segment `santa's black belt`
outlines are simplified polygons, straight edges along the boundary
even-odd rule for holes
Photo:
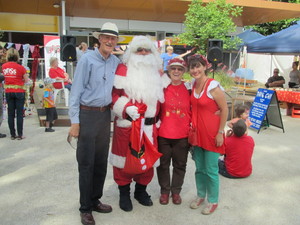
[[[145,120],[144,124],[147,125],[152,125],[157,123],[159,119],[159,116],[154,117],[148,118],[149,117],[144,118]],[[129,115],[126,119],[132,122],[132,119]]]
[[[137,158],[139,159],[143,156],[145,152],[145,148],[143,144],[143,147],[142,145],[140,151],[138,152],[131,147],[131,144],[129,144],[129,147],[132,155]]]

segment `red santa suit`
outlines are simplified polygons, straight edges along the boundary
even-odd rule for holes
[[[128,145],[129,147],[131,128],[131,122],[129,117],[126,113],[126,108],[129,106],[135,106],[139,108],[144,104],[146,104],[147,108],[144,115],[145,119],[145,124],[143,124],[143,129],[145,134],[153,145],[157,147],[157,129],[156,124],[158,121],[158,117],[160,101],[163,102],[163,99],[153,101],[147,104],[143,102],[139,102],[130,97],[130,93],[126,93],[126,87],[130,86],[127,76],[127,68],[124,64],[120,64],[116,71],[113,91],[112,96],[113,111],[116,115],[114,123],[114,132],[112,146],[112,150],[109,158],[110,162],[114,167],[114,179],[117,184],[121,186],[129,184],[134,180],[136,182],[143,185],[147,185],[152,180],[154,172],[153,167],[140,174],[131,174],[125,173],[123,169],[125,165],[127,152],[129,151]],[[161,78],[162,89],[168,85],[171,80],[164,74]],[[154,166],[158,166],[160,161],[157,161]],[[155,96],[153,96],[154,100]]]

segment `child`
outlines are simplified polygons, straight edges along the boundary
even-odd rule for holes
[[[45,108],[46,114],[46,125],[45,132],[53,132],[55,131],[52,127],[54,123],[57,118],[57,113],[54,102],[54,93],[52,83],[56,82],[56,80],[54,79],[49,78],[45,78],[44,81],[45,86],[43,98],[43,107]]]
[[[243,119],[247,126],[248,127],[250,127],[252,123],[251,122],[248,118],[249,116],[249,112],[250,110],[248,106],[247,105],[243,105],[241,104],[237,106],[235,110],[236,116],[236,117],[232,119],[232,120],[228,122],[228,126],[231,128],[232,128],[234,123],[238,121],[239,119]]]
[[[239,119],[238,121],[233,124],[232,133],[231,135],[226,137],[225,142],[225,153],[224,160],[219,159],[219,173],[224,176],[228,178],[242,178],[250,176],[252,172],[252,165],[251,161],[254,148],[254,141],[252,137],[245,134],[247,127],[243,119]]]

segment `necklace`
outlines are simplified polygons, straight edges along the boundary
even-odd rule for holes
[[[195,90],[197,95],[198,93],[200,95],[202,92],[208,79],[208,76],[203,82],[199,84],[199,87],[197,87],[198,85],[197,83]]]
[[[182,101],[181,97],[179,93],[181,93],[182,86],[180,85],[173,85],[173,87],[170,91],[168,97],[169,95],[169,99],[166,103],[166,117],[168,117],[172,114],[174,114],[180,117],[184,117],[185,115],[183,108]]]

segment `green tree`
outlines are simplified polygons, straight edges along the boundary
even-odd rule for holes
[[[204,54],[207,52],[207,43],[208,39],[219,39],[223,40],[223,49],[230,49],[236,46],[240,41],[239,37],[232,39],[231,37],[227,36],[229,32],[233,32],[237,29],[232,19],[234,17],[240,16],[242,12],[242,7],[235,6],[232,4],[226,3],[226,0],[218,0],[212,1],[208,3],[203,3],[202,0],[192,0],[188,10],[185,15],[186,19],[184,23],[185,27],[185,32],[177,36],[181,42],[191,46],[197,47],[199,53]]]
[[[249,26],[245,27],[247,28],[251,28],[260,33],[264,35],[269,35],[277,32],[283,29],[287,28],[292,25],[296,23],[300,18],[293,18],[291,19],[280,20],[278,21],[265,23]],[[290,1],[286,1],[286,2],[298,4],[300,3],[300,0],[288,0]]]

